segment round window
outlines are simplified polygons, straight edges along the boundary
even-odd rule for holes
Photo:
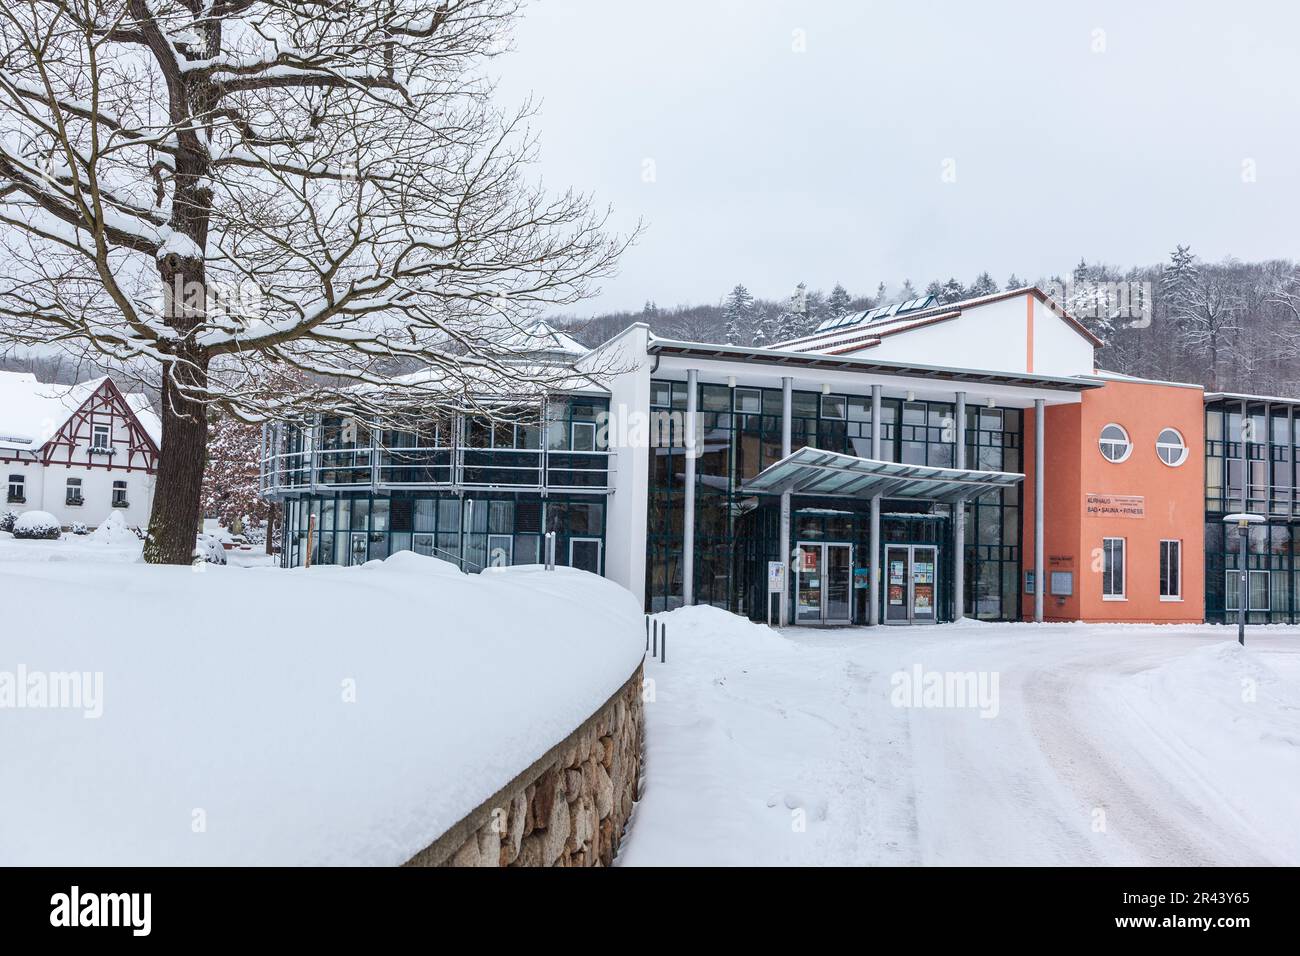
[[[1183,464],[1188,455],[1188,449],[1181,433],[1172,428],[1165,428],[1158,435],[1156,445],[1157,454],[1165,464],[1175,467]]]
[[[1111,423],[1103,428],[1100,435],[1099,446],[1102,454],[1107,460],[1117,463],[1126,460],[1133,449],[1126,430],[1117,424]]]

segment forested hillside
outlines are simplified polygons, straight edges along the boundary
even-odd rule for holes
[[[764,346],[808,332],[827,318],[931,293],[949,302],[1034,283],[1066,300],[1064,304],[1107,343],[1097,354],[1100,368],[1155,379],[1201,383],[1209,389],[1289,396],[1300,396],[1300,267],[1288,260],[1202,262],[1186,246],[1179,246],[1164,264],[1129,268],[1081,261],[1068,276],[1023,278],[1013,274],[1000,283],[984,271],[967,286],[954,277],[917,286],[910,281],[880,284],[867,295],[837,284],[829,293],[798,285],[787,301],[755,299],[743,284],[736,284],[714,304],[664,307],[648,301],[641,312],[606,313],[587,318],[570,317],[560,322],[585,344],[596,345],[636,321],[644,321],[661,337]]]

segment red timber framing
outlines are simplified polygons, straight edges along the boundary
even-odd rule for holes
[[[159,449],[112,380],[106,378],[70,416],[42,448],[26,452],[0,452],[0,462],[39,462],[44,465],[64,465],[92,469],[98,468],[111,471],[156,473]],[[91,451],[94,425],[108,425],[111,453]],[[81,459],[77,459],[78,448],[85,449]]]

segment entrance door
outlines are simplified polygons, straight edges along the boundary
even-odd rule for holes
[[[938,579],[937,550],[935,546],[917,545],[891,545],[886,548],[885,622],[892,624],[913,624],[934,623],[937,619]]]
[[[821,601],[823,577],[823,546],[819,543],[799,543],[797,550],[796,597],[796,608],[795,623],[800,624],[820,624],[822,620]]]
[[[602,540],[598,538],[571,538],[569,549],[569,563],[571,567],[588,571],[595,574],[600,574],[602,544]]]
[[[937,578],[937,566],[936,551],[935,547],[913,546],[912,551],[911,597],[912,623],[932,623],[936,620]]]
[[[911,550],[910,546],[889,546],[886,551],[885,622],[890,623],[910,623],[911,615],[911,607],[909,583],[910,579]]]
[[[826,544],[825,549],[826,553],[824,563],[826,569],[823,605],[823,624],[849,624],[851,619],[852,573],[852,546],[847,544]]]
[[[797,547],[795,624],[850,624],[852,616],[852,546],[848,544],[835,544],[800,542]]]

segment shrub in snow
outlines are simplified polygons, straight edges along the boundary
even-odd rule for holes
[[[91,540],[98,544],[113,545],[121,545],[134,544],[139,540],[137,535],[128,528],[120,511],[114,511],[102,520],[91,536]]]
[[[84,523],[78,522],[74,522],[71,526],[71,532],[75,535],[87,535],[88,531],[87,527]]]
[[[0,532],[12,532],[15,522],[18,517],[16,513],[11,510],[6,510],[0,513]]]
[[[198,534],[194,556],[208,563],[223,565],[227,564],[226,550],[216,536],[208,534]]]
[[[41,511],[28,511],[18,517],[13,526],[13,534],[15,538],[56,540],[60,537],[61,527],[58,521],[52,514]]]

